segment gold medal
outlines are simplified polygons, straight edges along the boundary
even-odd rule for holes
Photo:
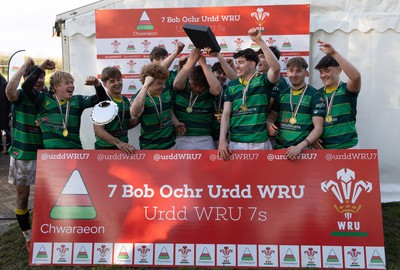
[[[64,137],[67,137],[68,135],[68,130],[65,128],[62,133]]]
[[[240,107],[240,109],[244,112],[246,112],[248,109],[246,105],[244,104],[243,103]]]
[[[187,107],[186,110],[187,113],[192,113],[193,112],[193,108],[191,107]]]
[[[289,123],[293,125],[297,123],[297,119],[295,117],[291,117],[289,120]]]
[[[331,115],[327,115],[325,118],[325,121],[329,123],[332,122],[332,116]]]

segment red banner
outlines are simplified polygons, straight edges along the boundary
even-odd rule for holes
[[[154,8],[95,10],[96,30],[97,72],[101,74],[102,69],[109,66],[115,66],[122,72],[124,81],[122,94],[129,98],[141,88],[142,84],[139,79],[139,74],[142,66],[149,62],[149,55],[154,47],[163,47],[171,54],[175,49],[179,41],[186,45],[168,69],[174,70],[178,69],[178,60],[180,56],[189,55],[194,45],[183,29],[184,24],[191,24],[208,26],[215,35],[224,57],[232,57],[234,53],[246,48],[251,48],[257,51],[261,48],[249,38],[248,33],[249,28],[257,28],[261,31],[264,41],[270,46],[276,46],[280,51],[280,62],[282,75],[285,75],[287,61],[294,56],[303,56],[308,63],[310,40],[309,36],[310,20],[310,5],[260,5],[256,6],[193,7],[171,8]],[[214,57],[210,57],[205,54],[207,63],[210,66],[218,60]]]
[[[33,246],[30,264],[83,265],[106,265],[115,264],[141,266],[255,267],[291,267],[358,268],[384,269],[385,261],[379,181],[377,150],[317,151],[306,151],[294,161],[285,160],[284,151],[235,151],[228,162],[217,158],[216,151],[138,151],[132,155],[126,155],[119,151],[72,150],[62,151],[39,151],[38,155],[33,224]]]
[[[96,10],[96,38],[114,38],[137,37],[167,37],[174,36],[178,37],[187,36],[182,27],[184,24],[191,24],[206,25],[210,27],[216,36],[225,36],[232,32],[241,33],[246,36],[250,25],[261,28],[268,35],[309,35],[309,23],[310,5],[274,5],[272,6],[245,6],[213,7],[177,8],[120,9],[108,10]],[[293,20],[287,18],[295,18],[302,23],[292,24]]]

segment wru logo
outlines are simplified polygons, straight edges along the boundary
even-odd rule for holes
[[[344,213],[345,217],[347,220],[351,219],[353,213],[357,213],[361,208],[361,204],[357,204],[356,202],[359,196],[363,190],[368,193],[372,191],[372,185],[370,182],[362,180],[356,181],[355,178],[355,172],[350,169],[343,168],[337,172],[337,180],[331,180],[325,181],[321,183],[321,187],[322,191],[327,192],[330,190],[332,191],[337,199],[340,203],[339,205],[335,204],[334,206],[336,210],[340,213]]]

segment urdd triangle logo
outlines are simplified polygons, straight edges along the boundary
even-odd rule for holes
[[[93,205],[90,195],[89,195],[83,180],[78,170],[74,170],[68,180],[63,190],[59,196],[52,209],[49,216],[53,219],[94,219],[98,216],[95,208]]]
[[[154,28],[148,15],[145,10],[143,12],[140,18],[139,22],[136,27],[136,30],[153,30]]]

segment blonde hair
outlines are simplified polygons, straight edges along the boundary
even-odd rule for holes
[[[70,81],[74,82],[74,78],[73,77],[70,73],[63,71],[56,71],[50,78],[50,86],[53,92],[54,92],[55,85],[56,86],[62,81]]]

